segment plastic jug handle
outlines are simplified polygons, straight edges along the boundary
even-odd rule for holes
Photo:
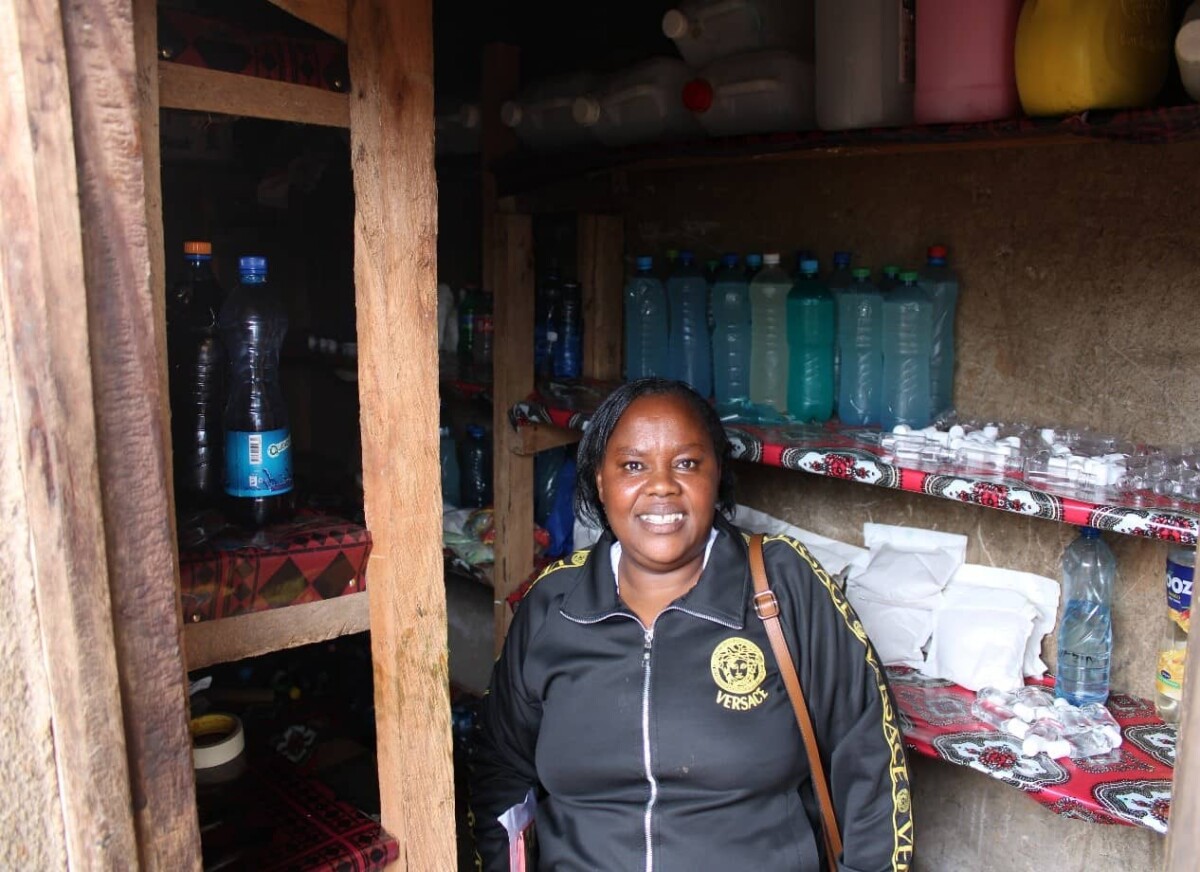
[[[772,78],[763,78],[731,83],[719,86],[715,90],[715,97],[729,97],[757,93],[769,92],[778,90],[781,86],[780,80]]]
[[[720,2],[713,3],[696,13],[696,17],[703,23],[708,19],[719,17],[729,13],[738,11],[744,8],[748,5],[748,0],[724,0]]]

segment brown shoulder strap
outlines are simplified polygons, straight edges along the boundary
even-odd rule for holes
[[[763,534],[754,534],[750,540],[749,555],[751,572],[755,591],[754,602],[755,610],[765,626],[779,670],[787,690],[804,743],[810,767],[814,789],[821,812],[828,864],[831,872],[837,872],[838,860],[842,851],[842,842],[826,777],[816,741],[815,734],[791,653],[784,635],[779,617],[780,610],[778,602],[768,583],[763,555]]]

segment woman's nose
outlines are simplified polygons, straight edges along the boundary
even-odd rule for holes
[[[660,467],[653,470],[647,481],[647,492],[660,495],[678,492],[678,483],[670,466]]]

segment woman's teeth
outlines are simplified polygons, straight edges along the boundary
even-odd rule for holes
[[[639,519],[647,523],[654,525],[664,525],[681,521],[684,517],[683,513],[673,513],[669,514],[647,514],[639,515]]]

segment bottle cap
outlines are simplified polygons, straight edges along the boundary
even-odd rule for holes
[[[183,244],[183,250],[185,255],[192,255],[211,256],[212,252],[212,246],[211,242],[205,241],[185,241]]]
[[[680,250],[678,254],[678,260],[684,265],[690,265],[694,260],[694,253],[690,250]]]
[[[871,272],[869,268],[859,267],[853,269],[851,274],[854,279],[864,281],[870,278]]]
[[[514,128],[520,125],[523,117],[523,111],[521,105],[514,101],[505,101],[500,108],[500,117],[502,124],[510,128]]]
[[[640,271],[650,271],[653,267],[653,257],[644,255],[636,257],[636,268]]]
[[[914,270],[907,270],[900,272],[899,277],[902,282],[909,283],[915,283],[918,279],[918,272]]]
[[[601,118],[601,108],[598,101],[591,97],[579,97],[572,103],[572,117],[579,124],[583,126],[594,126]]]
[[[932,245],[927,250],[927,257],[930,259],[945,259],[947,256],[947,248],[942,245]]]
[[[244,256],[239,258],[239,273],[267,273],[267,258],[263,256]]]
[[[758,253],[750,253],[746,255],[745,260],[748,267],[756,268],[762,265],[763,259],[762,255]]]
[[[815,259],[805,259],[800,262],[800,270],[802,274],[809,275],[815,275],[819,270],[819,262]]]
[[[448,426],[441,426],[439,429],[439,433],[441,437],[447,437],[451,435],[451,428]]]
[[[464,128],[472,129],[479,128],[481,117],[480,107],[476,104],[464,104],[458,113],[460,122]]]
[[[726,253],[722,256],[721,261],[722,265],[728,268],[736,267],[740,257],[735,253]]]
[[[885,265],[882,269],[883,275],[889,278],[896,278],[900,272],[900,268],[895,265]]]
[[[718,259],[710,259],[705,262],[705,268],[711,272],[715,272],[720,265],[721,261]]]
[[[1082,526],[1080,529],[1080,534],[1083,538],[1092,539],[1100,538],[1101,532],[1098,528],[1087,526]]]
[[[848,267],[851,261],[851,252],[847,251],[835,251],[833,258],[835,268],[836,267]]]
[[[668,261],[673,263],[677,259],[679,255],[679,251],[676,249],[667,249],[665,253]]]
[[[676,40],[685,36],[689,31],[690,23],[685,13],[678,9],[672,8],[663,15],[661,26],[663,34],[670,39]]]
[[[780,262],[780,255],[776,251],[762,254],[763,262],[764,264],[770,266],[778,266]]]
[[[684,107],[695,113],[707,112],[712,107],[714,96],[714,90],[711,84],[705,79],[697,78],[686,83],[682,90],[682,100]]]
[[[482,439],[484,435],[484,430],[481,426],[472,424],[466,427],[466,431],[469,437],[473,439]]]

